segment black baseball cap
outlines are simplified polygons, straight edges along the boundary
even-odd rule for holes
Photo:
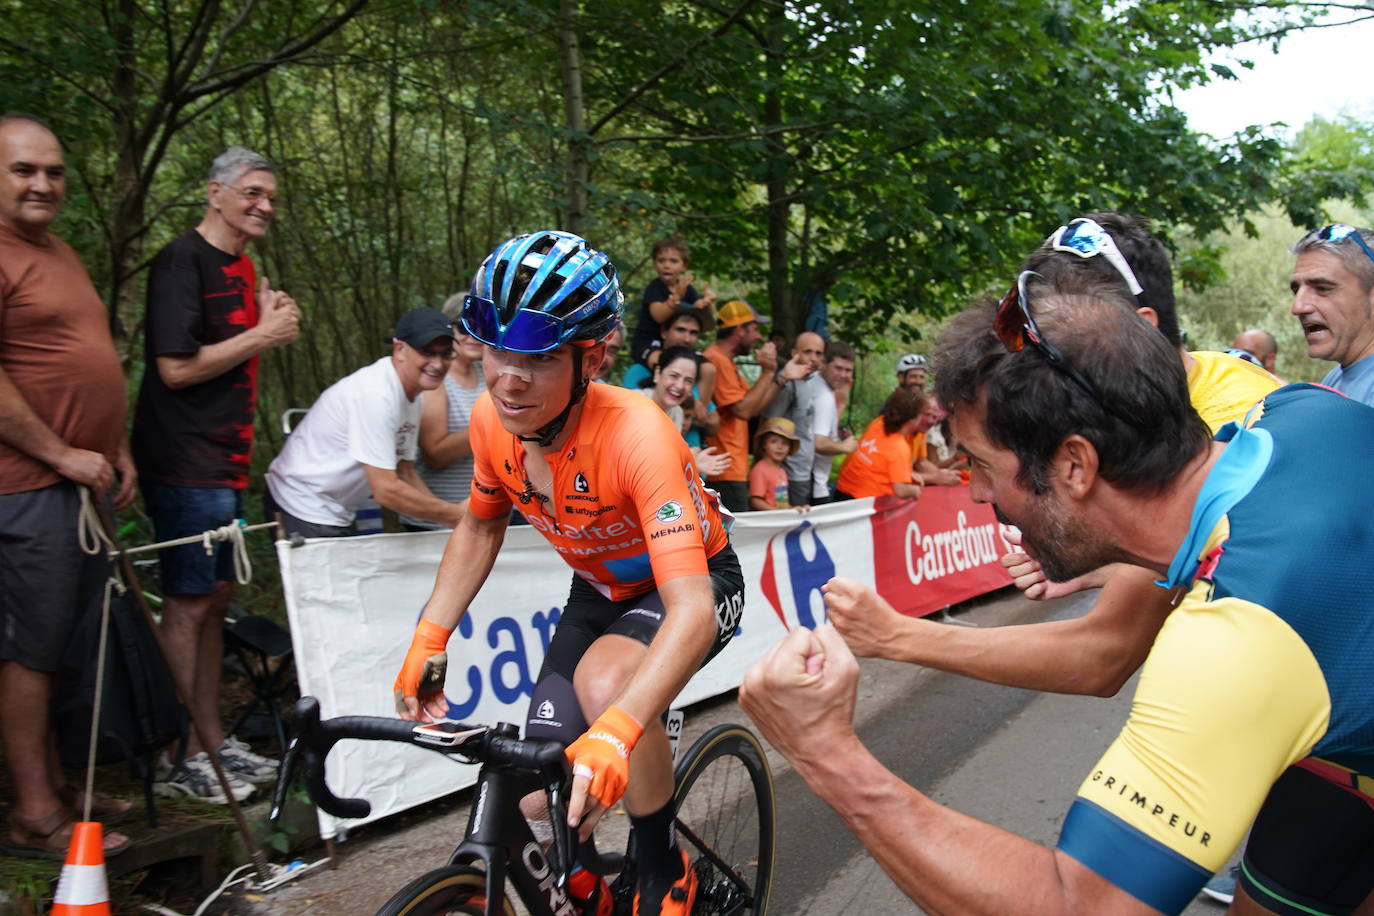
[[[420,307],[409,310],[401,316],[396,325],[393,339],[400,340],[417,350],[423,348],[439,337],[453,338],[455,334],[452,322],[438,310],[431,307]]]

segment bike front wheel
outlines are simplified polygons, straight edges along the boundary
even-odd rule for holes
[[[465,865],[449,865],[430,872],[415,879],[399,891],[378,910],[376,916],[465,916],[482,916],[486,906],[486,874],[480,869]],[[516,916],[516,912],[506,895],[501,912],[507,916]]]
[[[676,768],[674,797],[679,840],[697,873],[698,889],[693,916],[705,914],[762,914],[766,912],[774,861],[775,809],[772,775],[762,746],[752,732],[738,725],[721,725],[699,738]]]

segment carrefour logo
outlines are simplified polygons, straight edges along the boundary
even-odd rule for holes
[[[795,529],[770,537],[764,552],[764,562],[759,581],[762,594],[772,607],[785,628],[792,629],[793,621],[810,630],[825,620],[824,601],[820,588],[836,574],[836,567],[820,535],[820,530],[808,520],[803,520]],[[785,568],[774,560],[774,543],[781,537],[784,545]],[[790,607],[784,604],[781,584],[790,587],[791,597]],[[810,558],[803,544],[804,539],[810,542]]]
[[[683,509],[680,503],[674,501],[670,501],[659,507],[655,514],[656,520],[661,523],[668,524],[676,521],[683,516]]]

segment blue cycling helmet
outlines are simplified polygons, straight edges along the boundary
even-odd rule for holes
[[[462,323],[473,337],[492,348],[532,354],[550,352],[567,343],[594,343],[605,338],[621,321],[624,300],[613,264],[605,254],[593,249],[579,236],[554,229],[514,237],[498,246],[483,262],[472,282],[461,313]]]

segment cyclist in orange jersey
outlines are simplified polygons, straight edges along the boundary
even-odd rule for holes
[[[468,515],[452,536],[395,689],[400,715],[415,720],[444,716],[443,669],[447,639],[490,573],[514,505],[574,570],[570,592],[531,698],[526,735],[563,741],[574,772],[568,819],[585,833],[621,796],[636,828],[639,892],[636,913],[689,913],[696,882],[673,832],[671,753],[660,717],[693,674],[731,639],[743,608],[743,579],[714,495],[705,487],[685,442],[660,408],[634,391],[587,383],[603,358],[604,338],[619,325],[624,303],[610,259],[567,232],[546,231],[515,237],[494,249],[477,273],[461,314],[464,325],[485,347],[483,365],[488,391],[474,407],[470,432],[474,456],[474,478]],[[587,912],[600,912],[605,889],[599,880],[579,872],[571,885]]]

